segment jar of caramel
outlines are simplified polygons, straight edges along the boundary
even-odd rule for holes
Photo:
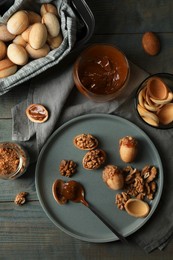
[[[26,170],[29,164],[29,157],[27,151],[20,145],[16,143],[12,142],[1,142],[0,145],[0,178],[3,179],[7,180],[10,179],[15,179],[22,175]]]
[[[130,69],[128,61],[124,53],[115,46],[114,45],[104,44],[99,43],[97,44],[93,44],[86,48],[79,56],[74,64],[73,70],[73,74],[74,82],[78,90],[84,95],[90,99],[96,102],[106,102],[118,98],[120,94],[124,91],[128,83],[130,75]]]

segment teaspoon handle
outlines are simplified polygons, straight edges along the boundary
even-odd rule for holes
[[[87,203],[87,206],[85,203],[84,205],[88,207],[103,223],[119,238],[122,242],[128,243],[127,239],[123,236],[109,223],[108,222],[93,206]]]

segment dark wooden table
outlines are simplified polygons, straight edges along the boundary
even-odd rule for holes
[[[173,241],[169,243],[168,247],[162,252],[157,250],[148,255],[140,248],[136,245],[130,242],[129,245],[125,245],[120,242],[115,242],[102,244],[98,244],[83,242],[67,235],[57,228],[54,225],[47,217],[39,203],[35,187],[35,176],[34,167],[31,166],[25,175],[15,181],[0,181],[0,259],[75,259],[75,260],[104,259],[170,259],[173,252]],[[103,42],[115,44],[125,52],[128,58],[149,73],[166,72],[173,73],[173,17],[172,13],[173,7],[173,1],[169,0],[151,0],[147,1],[137,0],[86,0],[91,9],[95,17],[96,25],[94,34],[90,42]],[[27,88],[18,88],[0,97],[0,141],[11,140],[11,131],[12,127],[11,114],[11,108],[26,97]],[[158,56],[153,57],[149,56],[143,51],[141,43],[142,34],[147,31],[152,31],[157,33],[161,42],[161,50]],[[29,192],[28,201],[23,207],[16,206],[13,202],[16,194],[22,190]]]

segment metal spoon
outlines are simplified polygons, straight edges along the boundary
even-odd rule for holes
[[[74,181],[70,181],[74,183],[77,188],[76,191],[76,196],[70,200],[76,203],[81,203],[92,211],[106,226],[118,237],[121,241],[126,243],[128,242],[126,238],[119,233],[108,221],[90,204],[85,200],[85,194],[83,186],[78,182]],[[67,184],[68,186],[68,183]]]

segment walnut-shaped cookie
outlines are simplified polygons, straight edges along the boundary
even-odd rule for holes
[[[26,110],[26,114],[30,121],[37,123],[42,123],[46,121],[47,121],[49,115],[47,110],[43,105],[39,104],[32,104],[28,106]]]
[[[105,163],[106,159],[106,155],[105,151],[104,151],[101,149],[96,149],[92,150],[86,153],[84,157],[83,158],[83,162],[82,160],[83,167],[87,170],[92,170],[97,169],[102,165]]]
[[[73,143],[78,149],[85,150],[92,150],[96,148],[97,148],[98,144],[98,142],[97,138],[90,134],[86,134],[85,133],[78,135],[73,139]]]
[[[117,190],[122,189],[124,185],[124,177],[121,169],[118,167],[114,165],[106,165],[104,169],[102,174],[102,178],[103,180],[110,189]]]
[[[138,149],[138,143],[137,141],[134,137],[130,136],[126,136],[122,138],[121,138],[119,142],[119,150],[120,156],[122,160],[123,161],[127,163],[133,162],[135,159],[137,155]]]

